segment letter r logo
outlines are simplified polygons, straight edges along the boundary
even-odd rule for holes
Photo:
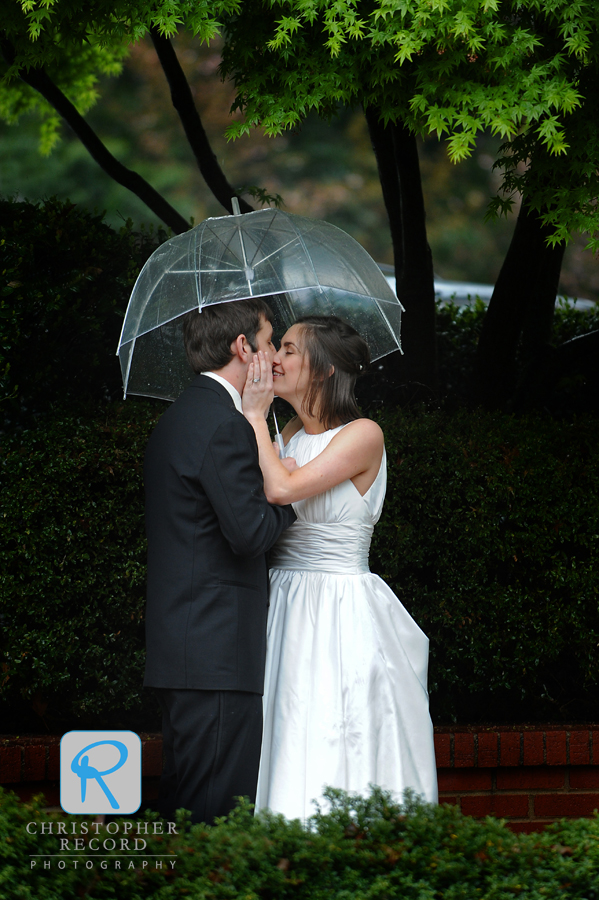
[[[130,731],[70,731],[63,736],[60,747],[60,783],[61,805],[64,811],[71,814],[87,814],[94,815],[117,812],[121,816],[135,813],[141,805],[141,742],[138,735]]]

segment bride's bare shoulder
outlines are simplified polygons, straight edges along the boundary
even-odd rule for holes
[[[346,439],[350,439],[353,441],[366,442],[371,446],[384,446],[384,436],[382,430],[378,424],[372,420],[367,418],[360,418],[349,423],[339,434],[344,435]]]

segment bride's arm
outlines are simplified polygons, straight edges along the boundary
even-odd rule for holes
[[[339,484],[373,469],[375,477],[382,457],[384,443],[382,431],[376,423],[368,419],[359,419],[349,424],[334,437],[322,453],[305,465],[289,472],[280,460],[273,446],[265,418],[266,402],[272,399],[272,372],[262,359],[250,365],[244,392],[244,413],[255,431],[259,452],[259,461],[264,477],[264,491],[269,502],[284,505],[322,493]],[[260,366],[261,380],[255,385],[253,381],[254,365]]]

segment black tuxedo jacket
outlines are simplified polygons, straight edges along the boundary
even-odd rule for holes
[[[265,553],[296,517],[291,508],[270,505],[265,498],[254,432],[247,420],[237,411],[227,390],[215,380],[200,375],[161,417],[147,445],[144,470],[148,548],[148,573],[146,627],[147,658],[144,685],[153,687],[185,689],[263,691],[268,595],[268,575]]]

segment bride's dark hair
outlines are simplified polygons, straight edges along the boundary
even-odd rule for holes
[[[302,328],[303,348],[307,353],[312,380],[302,406],[308,415],[313,416],[315,409],[320,420],[327,429],[355,420],[361,416],[354,394],[356,378],[369,366],[370,358],[368,345],[355,329],[336,316],[305,316],[296,321]]]

